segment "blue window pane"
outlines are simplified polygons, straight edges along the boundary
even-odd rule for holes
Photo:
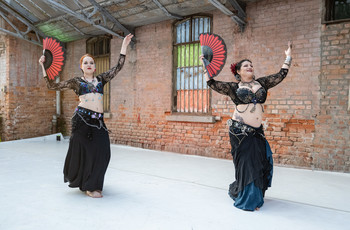
[[[203,21],[204,33],[206,33],[210,32],[210,23],[209,18],[205,18]]]
[[[177,36],[176,43],[181,43],[181,27],[179,26],[177,26],[176,30]]]
[[[184,27],[186,27],[185,23],[182,23],[181,26],[181,43],[185,42],[186,40],[185,35],[186,37],[186,28]]]
[[[176,89],[179,90],[181,89],[180,85],[181,79],[181,69],[179,68],[177,68],[177,79],[176,77],[177,81],[177,84]]]
[[[186,42],[190,42],[190,20],[189,20],[187,21],[186,22]]]
[[[203,18],[200,18],[199,23],[199,32],[200,34],[204,32],[203,27]]]

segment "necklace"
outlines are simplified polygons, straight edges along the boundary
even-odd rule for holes
[[[241,86],[246,86],[250,88],[251,90],[253,86],[250,84],[254,82],[254,79],[251,80],[253,81],[247,82],[242,82],[241,80]]]
[[[84,75],[84,79],[89,83],[95,83],[96,79],[95,81],[95,77],[93,77],[92,81],[88,81],[85,77]]]

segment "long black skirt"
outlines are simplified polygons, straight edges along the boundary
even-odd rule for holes
[[[233,161],[235,168],[235,180],[229,187],[229,196],[235,201],[234,205],[238,208],[252,211],[262,206],[264,202],[263,198],[265,194],[265,192],[271,185],[273,167],[272,154],[269,145],[265,138],[262,126],[259,128],[255,128],[233,120],[231,120],[231,124],[229,128],[229,132],[231,145],[231,153],[233,157]]]
[[[79,187],[80,190],[85,191],[103,191],[104,178],[110,159],[110,143],[108,131],[103,121],[103,114],[100,114],[93,111],[78,107],[72,119],[72,134],[70,138],[69,147],[65,161],[63,173],[64,173],[64,182],[69,182],[69,187]]]

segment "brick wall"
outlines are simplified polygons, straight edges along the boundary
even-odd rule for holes
[[[328,170],[343,171],[350,172],[350,147],[349,143],[350,135],[350,112],[348,108],[349,104],[350,66],[350,22],[345,23],[325,25],[322,28],[322,52],[320,84],[321,100],[320,98],[321,108],[316,123],[315,148],[314,154],[315,162],[314,160],[315,167]]]
[[[243,58],[248,58],[252,60],[255,66],[257,78],[259,77],[278,72],[285,58],[284,51],[287,47],[288,40],[293,40],[294,44],[293,66],[287,78],[279,85],[269,91],[269,95],[265,107],[266,115],[264,121],[267,136],[273,149],[276,163],[310,168],[314,167],[314,152],[315,118],[318,114],[320,109],[319,77],[320,73],[320,26],[321,18],[319,1],[312,0],[308,1],[261,1],[247,5],[248,23],[245,32],[241,33],[231,19],[218,11],[213,11],[213,32],[221,35],[227,44],[228,52],[227,65],[217,79],[224,81],[232,81],[233,77],[228,65]],[[217,157],[231,158],[226,124],[226,120],[231,117],[234,110],[233,104],[228,97],[212,92],[212,99],[213,114],[223,118],[214,124],[175,122],[167,122],[164,117],[171,113],[171,78],[172,58],[171,21],[141,27],[136,30],[137,42],[136,48],[130,52],[125,67],[118,77],[118,81],[112,83],[112,110],[113,118],[107,123],[113,132],[111,136],[112,142],[148,148],[159,149],[184,153]]]
[[[0,72],[0,139],[3,140],[4,138],[5,126],[4,121],[4,117],[6,117],[6,106],[5,108],[6,102],[6,93],[8,89],[7,72],[6,58],[8,51],[7,53],[6,38],[6,34],[0,32],[0,67],[1,65]],[[1,26],[1,22],[0,20],[0,24]]]
[[[226,131],[222,132],[222,136],[218,135],[221,123],[212,124],[177,122],[169,122],[165,119],[171,112],[172,76],[172,21],[164,22],[141,27],[136,29],[137,43],[134,48],[129,48],[125,65],[123,69],[112,82],[111,107],[112,119],[106,119],[107,125],[112,132],[110,136],[113,143],[123,144],[146,148],[156,149],[191,154],[220,157],[227,157],[230,155],[226,151],[228,147],[228,138]],[[112,41],[112,50],[111,63],[116,63],[120,49],[121,43],[120,39],[114,38]]]
[[[278,72],[284,60],[288,40],[294,40],[293,65],[287,77],[282,83],[270,90],[265,106],[265,115],[263,123],[274,154],[275,163],[282,165],[349,172],[349,117],[348,105],[349,87],[349,37],[350,23],[322,26],[321,21],[321,1],[313,0],[265,0],[247,4],[248,23],[244,32],[240,32],[236,24],[227,16],[217,10],[209,12],[213,17],[213,32],[222,36],[226,43],[228,51],[226,66],[216,79],[223,81],[234,81],[229,68],[231,63],[247,57],[253,61],[257,78]],[[212,114],[222,119],[214,123],[200,123],[167,121],[167,117],[171,115],[173,52],[172,32],[173,21],[167,21],[140,27],[135,30],[137,42],[133,47],[129,47],[124,68],[111,83],[111,117],[105,119],[108,127],[112,132],[110,136],[111,142],[139,147],[221,158],[231,158],[229,140],[226,123],[234,111],[234,106],[228,97],[212,92]],[[10,131],[6,138],[13,139],[39,135],[50,132],[51,117],[55,112],[55,92],[46,90],[37,63],[40,53],[40,49],[23,41],[11,38],[7,40],[8,44],[7,66],[10,79],[8,83],[12,93],[8,95],[10,102],[5,105],[7,111],[6,124]],[[60,80],[64,80],[81,75],[79,68],[79,59],[86,52],[85,40],[67,43],[67,61]],[[62,118],[66,123],[66,134],[70,135],[70,120],[79,98],[70,90],[61,92]],[[114,37],[111,42],[111,65],[117,64],[122,40]],[[25,132],[30,126],[43,128],[30,133]],[[40,97],[40,104],[30,107]],[[26,114],[32,114],[30,118]],[[34,88],[39,85],[40,89]]]
[[[2,139],[5,140],[13,140],[50,134],[52,129],[52,116],[55,112],[54,101],[55,93],[45,90],[45,85],[42,79],[42,74],[38,64],[38,60],[42,52],[41,48],[26,41],[9,36],[5,38],[7,47],[6,60],[6,75],[7,73],[6,83],[8,87],[5,97],[4,110],[3,108],[5,130]]]

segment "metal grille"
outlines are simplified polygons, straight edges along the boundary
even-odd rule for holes
[[[176,37],[174,47],[175,62],[174,95],[174,103],[173,110],[177,112],[194,113],[210,113],[210,92],[203,75],[203,71],[199,56],[201,53],[201,49],[199,41],[199,35],[202,33],[211,32],[211,17],[195,16],[179,22],[175,26]]]
[[[87,43],[87,53],[89,53],[93,55],[95,59],[96,71],[95,75],[105,72],[110,69],[110,37],[99,37],[97,38],[93,38],[88,40]],[[110,82],[109,82],[104,86],[103,103],[103,108],[104,112],[109,112],[110,110]]]

